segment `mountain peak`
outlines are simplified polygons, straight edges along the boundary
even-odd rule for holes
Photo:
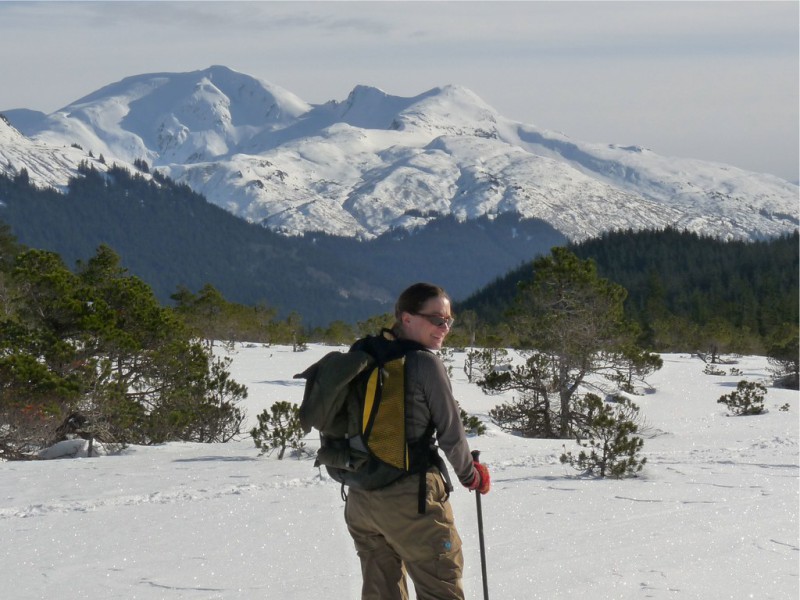
[[[359,84],[354,87],[349,94],[347,101],[352,101],[358,98],[369,98],[371,97],[381,99],[385,98],[389,95],[379,88],[367,85]]]
[[[336,121],[344,122],[355,127],[367,129],[390,129],[399,113],[403,111],[412,103],[412,99],[389,95],[381,89],[365,85],[358,85],[351,90],[344,102],[333,102],[330,106],[333,110],[332,115]]]
[[[311,106],[287,90],[217,64],[188,73],[155,73],[132,76],[109,85],[43,118],[30,118],[36,125],[25,129],[28,139],[0,135],[0,169],[7,171],[29,163],[43,181],[66,181],[86,154],[104,155],[107,161],[129,163],[142,159],[237,215],[285,233],[300,234],[311,231],[370,238],[394,228],[420,228],[441,214],[466,219],[510,213],[545,220],[573,241],[611,230],[675,227],[719,237],[757,239],[793,231],[800,224],[797,213],[797,186],[772,176],[748,172],[726,165],[660,155],[636,145],[592,144],[507,119],[470,90],[451,83],[411,97],[395,96],[373,86],[356,85],[344,100]]]

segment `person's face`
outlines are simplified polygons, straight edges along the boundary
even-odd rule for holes
[[[430,299],[424,303],[418,313],[404,312],[402,316],[403,320],[403,330],[407,338],[417,342],[432,350],[440,350],[450,330],[451,320],[449,325],[440,321],[451,319],[450,301],[446,298],[436,297]],[[439,325],[433,324],[439,321]]]

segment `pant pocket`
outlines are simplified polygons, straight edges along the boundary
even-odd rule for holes
[[[426,474],[427,494],[426,501],[442,504],[448,500],[449,496],[443,477],[438,471],[431,471]]]
[[[436,566],[437,577],[444,581],[455,582],[461,579],[463,571],[463,556],[461,546],[459,541],[456,548],[452,548],[448,551],[441,554],[437,557]]]

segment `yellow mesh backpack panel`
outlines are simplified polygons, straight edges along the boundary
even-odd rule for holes
[[[399,469],[407,470],[409,466],[408,452],[405,431],[405,385],[404,374],[405,356],[384,363],[383,368],[375,368],[368,379],[362,419],[362,433],[371,452],[380,460]]]

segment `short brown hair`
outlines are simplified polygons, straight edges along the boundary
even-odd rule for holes
[[[399,296],[395,305],[395,315],[396,323],[400,323],[402,313],[405,312],[413,314],[419,313],[425,303],[432,298],[444,298],[450,301],[450,297],[442,287],[432,284],[423,282],[419,282],[412,285],[405,289]]]

